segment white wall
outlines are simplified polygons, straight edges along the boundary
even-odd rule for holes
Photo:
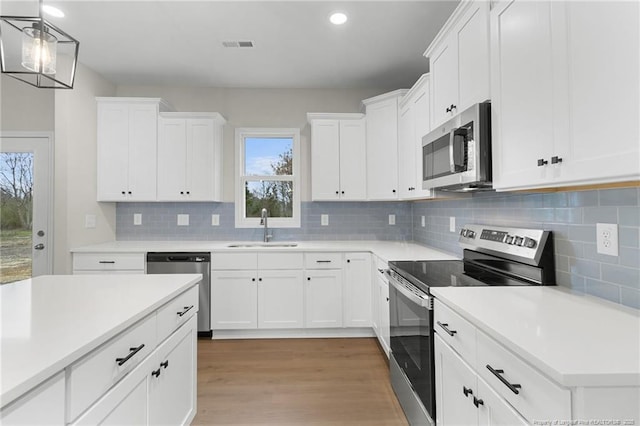
[[[0,131],[29,131],[40,132],[44,131],[51,132],[54,130],[54,90],[39,89],[6,75],[0,75]]]
[[[302,158],[301,193],[301,201],[310,201],[310,127],[306,120],[306,112],[360,112],[360,104],[361,100],[383,93],[385,90],[373,89],[330,90],[324,89],[249,89],[170,87],[146,86],[118,86],[116,96],[147,97],[160,97],[169,102],[176,111],[190,112],[219,112],[228,120],[224,130],[224,182],[223,201],[234,202],[234,135],[236,127],[296,127],[301,129],[301,154]]]
[[[69,250],[74,247],[115,240],[115,203],[96,203],[96,141],[97,123],[96,96],[115,96],[115,86],[90,69],[80,64],[77,73],[73,90],[57,90],[55,98],[55,168],[54,233],[54,274],[71,273],[71,258]],[[96,227],[88,230],[85,226],[85,214],[96,215]]]

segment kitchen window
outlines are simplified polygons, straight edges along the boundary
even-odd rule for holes
[[[262,128],[238,128],[235,134],[236,184],[235,222],[237,228],[247,228],[260,227],[261,209],[267,208],[270,227],[300,227],[299,139],[300,139],[299,129],[289,128],[266,129]]]

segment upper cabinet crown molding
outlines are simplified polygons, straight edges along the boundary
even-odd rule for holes
[[[95,97],[96,101],[99,103],[119,103],[131,105],[132,104],[143,104],[156,103],[158,106],[158,112],[169,112],[174,111],[173,107],[168,102],[161,98],[143,97]]]
[[[453,30],[463,15],[472,7],[474,3],[483,2],[487,2],[484,0],[462,0],[458,6],[451,15],[442,27],[423,54],[423,56],[429,58],[433,50],[445,40]]]
[[[214,112],[174,112],[172,111],[168,112],[164,112],[160,111],[160,117],[169,119],[173,118],[178,119],[208,119],[213,120],[216,124],[223,125],[227,122],[225,118],[220,113]]]
[[[361,102],[362,109],[366,109],[367,106],[385,101],[385,100],[402,98],[410,89],[399,89],[394,91],[389,92],[366,99]]]
[[[419,93],[424,90],[425,83],[427,86],[429,82],[430,74],[428,73],[423,73],[418,79],[414,85],[409,89],[407,91],[404,95],[400,100],[399,104],[400,108],[402,108],[409,103],[410,100]]]

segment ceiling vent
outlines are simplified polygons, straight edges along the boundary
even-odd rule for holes
[[[225,48],[253,48],[255,44],[251,41],[223,41],[222,43]]]

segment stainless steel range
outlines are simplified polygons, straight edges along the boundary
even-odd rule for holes
[[[390,367],[391,382],[410,424],[415,426],[435,425],[435,385],[433,327],[433,298],[430,293],[430,287],[455,286],[506,286],[555,285],[555,273],[552,236],[550,231],[470,224],[461,229],[459,243],[464,249],[463,259],[454,261],[393,261],[389,263],[391,344]]]

